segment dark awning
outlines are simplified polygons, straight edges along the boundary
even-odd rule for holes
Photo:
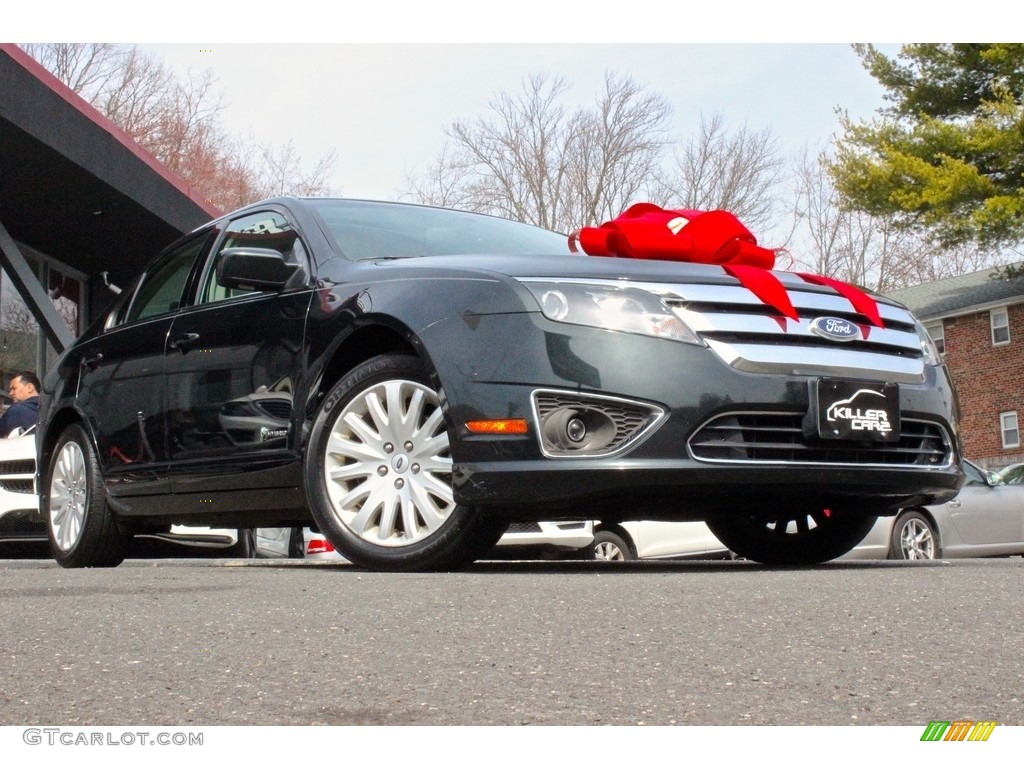
[[[190,186],[166,169],[136,143],[15,45],[0,43],[0,222],[14,238],[91,276],[107,270],[113,282],[126,282],[164,245],[221,213],[216,207],[200,199]]]

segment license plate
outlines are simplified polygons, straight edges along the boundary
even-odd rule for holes
[[[854,440],[880,442],[894,442],[899,440],[900,430],[899,389],[897,384],[839,379],[821,378],[817,382],[814,404],[818,437],[829,440]]]

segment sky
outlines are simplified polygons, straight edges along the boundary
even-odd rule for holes
[[[469,120],[487,113],[489,101],[500,91],[520,93],[526,76],[539,73],[564,76],[573,86],[564,103],[573,106],[593,105],[607,71],[627,76],[666,98],[673,108],[671,134],[683,140],[695,133],[702,119],[721,114],[730,128],[771,129],[786,151],[796,153],[802,146],[823,147],[838,128],[837,107],[867,119],[883,104],[881,91],[847,43],[745,44],[272,44],[158,44],[145,46],[181,72],[211,70],[226,105],[221,121],[228,132],[274,146],[292,141],[305,162],[310,165],[333,148],[338,155],[331,190],[347,197],[392,199],[408,188],[406,177],[422,172],[433,162],[445,143],[444,129],[455,120]]]
[[[348,197],[395,200],[410,188],[409,177],[422,173],[438,158],[451,122],[484,116],[496,93],[521,93],[525,77],[540,73],[566,78],[573,86],[564,103],[569,107],[592,106],[607,72],[626,76],[666,99],[673,108],[671,135],[683,142],[695,135],[702,119],[721,115],[729,129],[771,130],[787,157],[824,148],[839,129],[838,108],[858,119],[869,119],[884,105],[881,89],[863,68],[849,42],[874,41],[892,55],[903,40],[985,39],[988,0],[971,3],[972,13],[951,17],[938,1],[928,17],[885,0],[860,0],[853,12],[807,0],[779,0],[772,4],[735,0],[727,4],[617,3],[599,0],[571,4],[554,0],[518,0],[509,4],[482,4],[475,0],[436,0],[428,4],[248,0],[244,5],[177,0],[156,17],[142,13],[137,4],[104,0],[84,4],[53,0],[38,10],[26,3],[5,11],[4,30],[20,41],[104,40],[143,45],[184,75],[190,70],[210,70],[226,107],[220,117],[226,131],[253,146],[292,144],[308,169],[333,150],[336,154],[330,192]]]
[[[482,115],[497,92],[519,92],[527,75],[542,73],[565,76],[574,86],[567,102],[574,106],[592,105],[606,71],[624,75],[666,98],[674,110],[672,133],[683,139],[693,134],[703,117],[720,114],[731,128],[772,129],[788,153],[825,145],[838,126],[837,107],[867,119],[882,105],[881,89],[862,67],[849,42],[874,40],[895,53],[901,41],[976,35],[988,0],[971,3],[972,14],[948,15],[941,0],[927,16],[885,0],[860,0],[854,11],[809,0],[777,0],[773,3],[732,0],[728,4],[588,2],[521,0],[506,4],[482,4],[476,0],[435,0],[430,3],[387,3],[248,0],[244,5],[178,0],[149,15],[135,3],[101,0],[86,3],[52,0],[44,5],[20,4],[6,10],[2,29],[18,42],[101,40],[145,45],[179,70],[210,70],[227,107],[221,117],[228,133],[274,147],[291,141],[309,166],[333,148],[338,154],[331,190],[348,197],[393,198],[407,189],[406,176],[424,171],[442,150],[446,125]]]

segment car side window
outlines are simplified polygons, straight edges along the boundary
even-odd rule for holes
[[[184,243],[168,253],[151,267],[142,278],[133,298],[124,317],[125,322],[144,319],[176,310],[181,304],[188,279],[196,260],[205,246],[209,236],[208,231]]]
[[[226,249],[246,246],[276,250],[281,253],[287,261],[305,266],[307,262],[307,253],[295,229],[285,216],[276,211],[264,211],[236,219],[228,224],[223,238],[215,253],[208,261],[197,303],[205,304],[255,293],[251,290],[221,286],[215,276],[217,263]]]

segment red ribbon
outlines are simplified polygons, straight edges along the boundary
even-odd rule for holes
[[[756,239],[734,215],[724,210],[702,211],[689,209],[667,210],[650,203],[639,203],[630,207],[618,217],[597,227],[584,227],[569,235],[570,251],[577,253],[577,245],[587,254],[597,256],[679,261],[719,265],[764,303],[786,317],[798,321],[798,315],[781,282],[770,270],[774,267],[776,251],[756,245]],[[806,273],[796,273],[806,282],[829,287],[847,299],[857,312],[879,327],[883,326],[876,302],[860,289],[832,278]]]

